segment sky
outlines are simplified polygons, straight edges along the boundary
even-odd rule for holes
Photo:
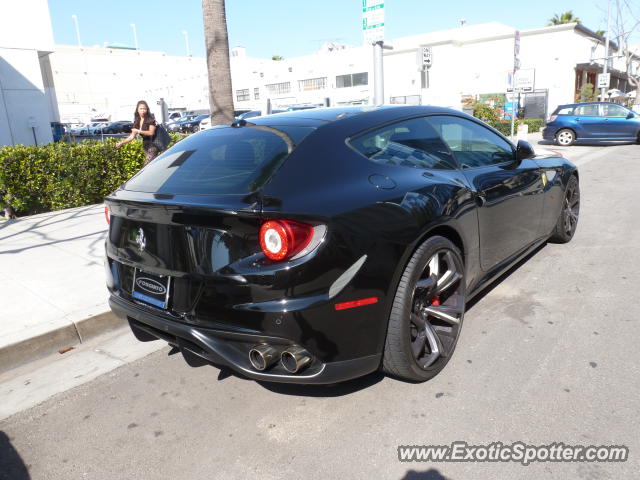
[[[186,55],[187,47],[183,31],[187,32],[190,55],[204,57],[205,51],[201,7],[201,0],[146,0],[136,1],[114,0],[94,2],[85,0],[49,0],[55,44],[77,45],[75,27],[72,15],[77,15],[82,45],[89,46],[111,44],[135,45],[132,24],[135,24],[140,49],[162,51],[170,55]],[[362,0],[226,0],[227,23],[230,48],[240,44],[246,48],[248,56],[266,58],[278,55],[288,58],[312,54],[326,41],[359,46],[362,42]],[[523,30],[546,26],[550,17],[571,9],[585,26],[593,30],[606,29],[607,0],[552,0],[522,1],[504,0],[486,1],[470,0],[442,1],[420,0],[385,0],[385,40],[390,44],[394,38],[458,27],[463,17],[469,25],[495,21]],[[630,0],[635,4],[634,10],[640,18],[640,0]],[[640,36],[633,43],[640,43]]]

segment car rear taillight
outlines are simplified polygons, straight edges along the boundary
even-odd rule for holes
[[[555,121],[557,119],[557,115],[551,115],[549,118],[549,123]]]
[[[109,226],[110,223],[110,214],[109,207],[105,205],[105,213],[106,221]]]
[[[311,240],[314,233],[314,227],[310,225],[288,220],[269,220],[262,225],[260,229],[260,245],[263,253],[271,260],[278,261],[286,259],[293,256],[305,248]]]

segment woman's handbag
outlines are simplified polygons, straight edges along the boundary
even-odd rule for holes
[[[155,133],[152,141],[153,145],[157,147],[160,152],[166,149],[171,141],[171,139],[168,133],[162,124],[158,124],[156,127]]]

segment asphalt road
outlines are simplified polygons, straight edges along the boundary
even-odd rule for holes
[[[470,308],[454,358],[440,375],[425,384],[406,383],[377,374],[333,387],[282,386],[245,380],[213,367],[189,368],[179,355],[167,356],[168,348],[124,365],[85,384],[58,394],[40,405],[0,421],[0,479],[145,479],[168,478],[201,479],[225,478],[464,479],[505,478],[594,480],[636,478],[640,469],[640,331],[638,302],[640,223],[638,181],[640,177],[640,145],[618,146],[557,148],[580,166],[582,198],[580,222],[575,238],[569,245],[546,245],[507,276]],[[539,445],[561,442],[568,445],[626,445],[630,450],[629,460],[623,463],[536,463],[526,466],[515,463],[399,463],[398,445],[445,445],[455,441],[477,444],[522,442]]]

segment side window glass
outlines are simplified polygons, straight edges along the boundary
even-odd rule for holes
[[[350,141],[350,145],[370,160],[381,164],[423,169],[455,169],[456,165],[451,153],[436,132],[427,122],[424,118],[417,118],[396,123],[365,134]]]
[[[490,130],[472,121],[463,118],[451,116],[431,116],[428,120],[451,150],[463,168],[474,168],[498,164],[513,161],[515,153],[511,144]]]
[[[610,104],[612,105],[602,105],[604,112],[604,116],[613,117],[626,117],[629,112],[622,107],[618,105]]]
[[[575,113],[576,116],[599,116],[598,107],[598,105],[582,105],[584,106],[577,107]]]

